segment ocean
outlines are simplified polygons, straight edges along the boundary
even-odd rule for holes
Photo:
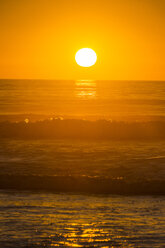
[[[0,94],[1,120],[23,120],[22,118],[28,118],[31,120],[38,120],[55,117],[87,119],[94,120],[101,119],[121,121],[126,121],[130,120],[134,121],[145,120],[164,120],[165,116],[165,82],[145,81],[91,81],[87,80],[71,81],[25,80],[0,80]]]
[[[164,247],[165,243],[164,229],[165,185],[165,82],[147,81],[99,81],[79,80],[75,81],[23,80],[0,80],[0,220],[1,224],[0,247],[105,247]]]

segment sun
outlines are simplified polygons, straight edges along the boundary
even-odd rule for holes
[[[83,48],[79,50],[78,50],[75,56],[75,59],[78,65],[84,67],[89,67],[93,66],[96,62],[97,60],[97,56],[95,52],[95,51],[90,48]]]

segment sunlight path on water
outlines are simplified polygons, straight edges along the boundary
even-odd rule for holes
[[[105,197],[103,195],[99,197],[93,196],[89,196],[65,194],[48,194],[21,192],[14,192],[0,191],[0,211],[1,232],[0,247],[6,248],[9,247],[13,248],[18,246],[23,248],[59,247],[136,247],[147,248],[156,247],[164,247],[164,233],[165,201],[165,197],[138,197],[134,196],[130,197],[114,196]]]

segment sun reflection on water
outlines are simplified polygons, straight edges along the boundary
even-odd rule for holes
[[[103,230],[99,228],[95,227],[96,223],[91,224],[86,225],[86,224],[70,223],[70,226],[66,226],[66,230],[65,231],[66,233],[61,234],[58,238],[58,239],[53,237],[53,235],[52,234],[51,241],[51,246],[55,246],[62,247],[60,246],[71,247],[84,247],[85,243],[87,245],[92,244],[93,246],[91,247],[96,247],[96,245],[101,244],[105,246],[100,246],[103,247],[110,247],[105,245],[109,245],[112,241],[110,235],[110,233]]]
[[[4,247],[1,242],[6,243],[6,247],[10,247],[11,241],[18,247],[18,243],[23,247],[37,248],[46,247],[100,247],[104,248],[113,247],[141,247],[141,244],[145,243],[146,247],[150,247],[151,241],[151,232],[156,237],[152,239],[154,247],[162,247],[164,240],[162,234],[164,230],[163,221],[161,225],[162,218],[164,218],[164,198],[158,196],[157,201],[154,197],[132,196],[106,196],[100,195],[99,197],[94,196],[63,194],[57,194],[25,193],[11,192],[9,193],[0,193],[0,206],[4,214],[0,215],[1,227],[1,234],[0,247]],[[155,203],[158,206],[155,208]]]
[[[97,94],[96,89],[97,88],[96,81],[90,80],[79,80],[75,82],[75,93],[76,97],[83,99],[95,99],[97,98]]]

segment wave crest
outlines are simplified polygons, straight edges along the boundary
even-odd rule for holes
[[[165,139],[165,122],[163,121],[134,122],[126,122],[102,120],[93,121],[73,119],[64,119],[60,118],[58,119],[52,119],[41,121],[31,122],[27,119],[23,122],[0,122],[0,138],[28,138],[33,139],[46,138],[50,139],[51,138],[55,139],[62,138],[71,138],[86,139],[90,138],[95,139],[117,139],[121,140],[126,139]]]

